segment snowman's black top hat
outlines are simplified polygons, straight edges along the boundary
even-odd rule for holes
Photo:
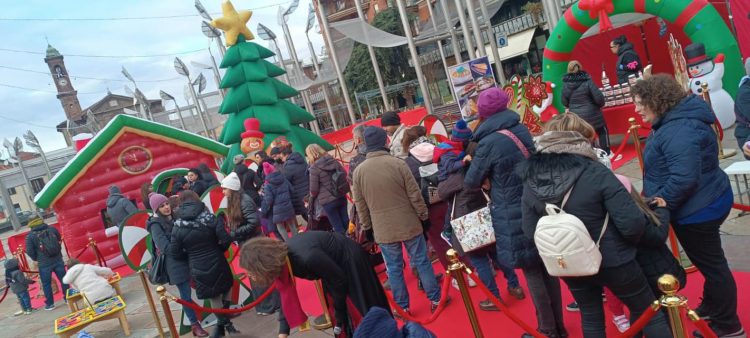
[[[706,56],[704,43],[692,43],[685,48],[685,52],[687,67],[690,67],[702,63],[706,61],[710,61],[714,58]]]

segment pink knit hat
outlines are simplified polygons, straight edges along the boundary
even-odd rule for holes
[[[271,164],[267,162],[264,162],[263,165],[263,172],[266,176],[269,175],[275,171],[275,167]]]
[[[167,202],[168,202],[168,198],[164,195],[152,192],[148,195],[149,201],[149,206],[150,204],[152,210],[156,210],[163,204]]]
[[[421,162],[432,162],[435,146],[430,143],[426,142],[415,146],[409,150],[410,154],[414,156],[418,160]]]
[[[477,102],[478,114],[481,119],[486,119],[493,115],[506,109],[510,100],[507,94],[501,88],[493,87],[481,92]]]

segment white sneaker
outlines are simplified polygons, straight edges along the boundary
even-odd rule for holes
[[[629,329],[630,327],[629,319],[625,315],[622,315],[618,316],[613,316],[613,322],[616,326],[619,332],[623,333]]]
[[[471,287],[476,287],[477,284],[476,283],[471,277],[467,277],[468,285],[471,289]],[[456,279],[453,279],[451,283],[454,289],[455,288],[456,290],[460,290]]]

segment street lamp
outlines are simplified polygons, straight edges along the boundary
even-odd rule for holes
[[[309,5],[309,10],[307,24],[305,33],[307,38],[308,46],[312,59],[315,72],[319,78],[321,76],[317,57],[309,36],[309,32],[313,27],[316,19],[314,7],[311,2]],[[328,82],[320,84],[323,89],[325,104],[330,116],[333,125],[334,131],[339,129],[337,120],[333,111],[331,105],[328,88]]]
[[[41,146],[39,141],[35,135],[31,130],[27,130],[27,131],[23,136],[25,140],[26,145],[38,151],[40,154],[44,163],[48,176],[48,180],[52,178],[51,170],[45,154]]]
[[[287,72],[285,63],[279,46],[277,40],[276,34],[267,27],[261,23],[258,23],[257,30],[256,30],[259,37],[263,40],[270,41],[274,44],[278,58],[279,65],[284,71],[284,79],[288,85],[292,85],[289,77],[289,73]]]
[[[182,115],[181,110],[174,97],[171,95],[167,93],[162,90],[159,91],[160,98],[164,101],[169,101],[169,100],[173,101],[178,117],[179,117],[180,125],[183,130],[187,130],[185,126],[184,120]]]
[[[223,59],[226,49],[221,40],[221,33],[217,28],[211,27],[208,23],[204,21],[201,26],[203,32],[205,36],[216,42],[221,56]],[[211,16],[202,5],[199,0],[195,0],[195,6],[201,17],[210,22],[213,20]]]
[[[135,90],[135,96],[136,100],[140,101],[142,109],[145,113],[144,112],[144,117],[149,120],[153,121],[153,118],[151,114],[150,107],[148,101],[139,89],[134,79],[125,68],[126,67],[122,66],[121,73],[129,80],[133,83]],[[141,96],[143,99],[145,100],[141,100]]]
[[[215,63],[213,56],[211,54],[211,58],[214,64],[214,66],[208,65],[194,61],[191,61],[191,65],[197,68],[205,69],[214,71],[213,72],[218,91],[222,99],[224,98],[224,92],[222,88],[221,87],[221,80],[220,75]]]
[[[16,137],[14,141],[10,142],[6,137],[3,144],[8,151],[10,160],[18,162],[19,168],[23,178],[24,182],[24,186],[22,186],[26,196],[29,200],[32,207],[35,205],[33,201],[33,196],[27,192],[26,186],[31,187],[29,180],[26,174],[22,159],[20,154],[23,149],[23,143],[19,137]]]
[[[209,133],[208,128],[203,116],[198,98],[192,85],[193,82],[190,76],[189,70],[185,64],[181,61],[179,57],[175,57],[174,62],[174,67],[177,73],[186,77],[188,81],[189,93],[192,98],[197,112],[200,120],[202,124],[206,137],[209,137]]]

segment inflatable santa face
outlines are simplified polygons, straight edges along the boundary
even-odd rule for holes
[[[689,79],[689,86],[692,92],[697,95],[702,95],[703,91],[702,84],[707,84],[711,102],[712,109],[723,129],[727,129],[735,123],[734,106],[733,98],[723,88],[723,84],[722,80],[724,73],[724,54],[718,54],[714,60],[705,54],[705,46],[701,43],[693,43],[685,48]]]

